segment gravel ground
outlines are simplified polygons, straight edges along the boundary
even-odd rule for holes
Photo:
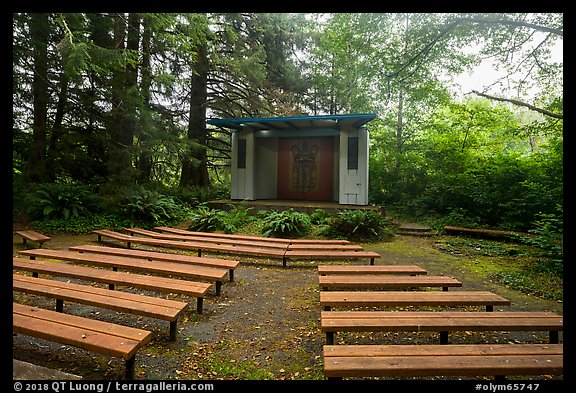
[[[203,315],[196,315],[194,300],[179,322],[178,338],[175,342],[169,341],[167,322],[145,317],[124,314],[98,308],[68,303],[64,304],[66,312],[153,331],[153,341],[138,352],[136,363],[136,379],[237,379],[246,380],[269,379],[323,379],[322,348],[325,338],[320,330],[319,319],[320,313],[316,265],[326,262],[311,261],[289,262],[287,267],[283,268],[280,261],[256,258],[220,256],[238,260],[242,263],[235,273],[235,282],[224,282],[221,296],[216,296],[212,290],[205,300]],[[448,256],[433,248],[434,239],[408,236],[395,238],[392,243],[364,244],[364,248],[379,252],[383,258],[376,263],[401,264],[416,264],[426,269],[430,275],[440,274],[453,277],[463,282],[463,290],[490,290],[512,300],[512,307],[500,308],[515,311],[525,310],[562,312],[562,303],[538,299],[485,280],[479,280],[460,265],[458,256]],[[99,355],[79,349],[21,335],[13,336],[13,358],[79,375],[88,379],[119,379],[123,377],[124,361]],[[337,334],[338,343],[381,343],[400,344],[437,343],[438,335],[430,333],[413,333]],[[488,332],[451,334],[451,342],[548,342],[548,333]],[[94,236],[55,236],[44,248],[65,249],[72,245],[87,244],[95,241]],[[40,297],[13,292],[14,301],[49,308],[54,308],[54,301]],[[191,299],[178,295],[169,295],[127,288],[123,290],[186,301]],[[14,256],[23,247],[15,237],[13,245]],[[399,242],[403,247],[390,247]]]

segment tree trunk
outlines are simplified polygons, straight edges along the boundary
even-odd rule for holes
[[[181,188],[191,186],[209,186],[209,181],[206,148],[207,148],[206,109],[206,103],[208,94],[207,89],[208,63],[206,42],[197,45],[197,59],[190,82],[190,106],[188,130],[188,138],[190,145],[187,155],[183,158],[180,185]]]
[[[49,22],[47,13],[32,13],[30,23],[30,35],[33,47],[33,84],[32,88],[33,92],[33,139],[30,151],[23,175],[27,181],[38,182],[45,182],[49,180],[46,162],[47,122],[48,78],[48,48]]]
[[[136,82],[137,76],[137,69],[128,65],[122,69],[118,69],[113,72],[112,82],[112,120],[109,127],[112,146],[108,164],[109,175],[112,180],[122,182],[131,179],[133,172],[131,149],[133,145],[134,130],[135,124],[133,98],[130,94]],[[126,46],[125,47],[126,29],[126,24],[124,20],[124,15],[119,14],[114,17],[114,44],[117,51],[121,52],[126,49],[138,49],[139,31],[139,19],[131,14],[129,18],[129,32]]]
[[[150,49],[152,34],[149,22],[149,17],[145,16],[143,18],[142,49],[141,82],[140,87],[144,108],[149,108],[150,101],[151,73],[151,56]],[[145,183],[150,181],[152,168],[152,156],[148,139],[148,134],[141,129],[135,131],[138,137],[139,149],[139,155],[137,163],[137,179],[139,183]]]
[[[396,129],[395,148],[396,157],[395,162],[395,167],[394,172],[396,176],[399,176],[401,167],[403,151],[403,106],[404,96],[402,86],[400,86],[398,101],[398,109]]]

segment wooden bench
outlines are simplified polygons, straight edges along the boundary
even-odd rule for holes
[[[63,312],[64,301],[111,309],[117,311],[169,321],[170,325],[170,340],[176,340],[178,318],[188,306],[187,303],[155,297],[116,291],[84,285],[16,274],[13,274],[13,291],[43,296],[56,299],[56,311]]]
[[[419,266],[413,265],[318,265],[318,275],[326,275],[343,274],[347,275],[354,274],[359,274],[363,275],[368,274],[383,274],[416,275],[426,275],[427,271]]]
[[[442,291],[447,291],[449,287],[461,287],[462,283],[455,279],[445,276],[433,276],[425,275],[415,276],[393,275],[372,275],[349,274],[345,275],[318,275],[319,285],[322,290],[351,288],[356,289],[368,290],[388,288],[389,289],[401,289],[425,287],[442,287]]]
[[[81,266],[76,266],[65,263],[42,261],[25,259],[17,257],[13,257],[13,270],[32,272],[34,277],[40,274],[47,274],[53,276],[58,276],[71,277],[82,280],[108,284],[110,289],[114,289],[115,285],[127,286],[141,289],[180,294],[197,298],[197,312],[200,314],[203,310],[203,300],[212,284],[171,278],[152,276],[123,272],[117,272]]]
[[[147,251],[143,250],[110,247],[91,245],[69,246],[69,250],[73,251],[117,256],[121,256],[144,259],[150,261],[160,261],[180,263],[218,268],[227,269],[230,282],[234,282],[234,272],[241,262],[225,259],[198,257],[171,253]]]
[[[418,332],[427,331],[440,332],[440,344],[448,344],[448,331],[549,331],[550,343],[558,343],[559,331],[563,330],[563,316],[548,312],[484,312],[462,311],[321,311],[321,330],[326,333],[326,340],[329,345],[334,344],[334,336],[336,332]]]
[[[220,269],[201,266],[196,266],[170,262],[156,261],[146,261],[140,258],[120,257],[98,254],[81,253],[73,251],[59,250],[34,249],[19,252],[19,254],[28,256],[32,259],[39,257],[100,266],[108,267],[112,267],[115,272],[119,268],[131,270],[170,275],[174,275],[187,278],[207,280],[216,283],[216,295],[220,295],[222,283],[228,271],[224,269]]]
[[[44,242],[51,240],[51,237],[42,234],[36,231],[30,230],[19,230],[21,231],[16,231],[16,234],[22,237],[23,241],[23,245],[27,243],[27,241],[35,242],[39,243],[40,246],[42,246]]]
[[[264,241],[270,243],[274,243],[274,242],[287,244],[350,244],[349,240],[337,239],[299,239],[277,238],[271,238],[260,236],[239,235],[208,232],[199,232],[162,226],[158,226],[153,229],[163,232],[184,235],[192,235],[205,237],[220,238],[238,240],[243,240]]]
[[[254,237],[247,239],[228,237],[214,237],[191,235],[167,234],[136,228],[128,228],[124,231],[131,235],[137,234],[154,238],[169,240],[194,241],[199,242],[207,242],[222,245],[244,246],[253,247],[267,247],[286,250],[335,250],[358,251],[363,249],[359,245],[332,243],[302,242],[292,244],[292,240],[286,240],[270,242],[269,238],[261,237]]]
[[[160,239],[148,237],[138,237],[107,230],[96,230],[92,232],[98,235],[98,241],[102,241],[102,237],[108,237],[126,243],[129,249],[132,243],[142,244],[161,247],[169,247],[185,249],[193,249],[198,251],[198,257],[202,257],[202,250],[208,250],[223,253],[242,254],[263,257],[281,258],[283,266],[285,267],[289,258],[312,259],[330,259],[345,260],[363,258],[369,258],[371,264],[374,264],[374,259],[380,257],[379,253],[367,251],[343,250],[288,250],[282,247],[274,247],[262,246],[256,243],[252,246],[248,245],[226,245],[214,243],[197,241],[184,241]]]
[[[134,374],[136,353],[151,340],[151,332],[144,330],[57,312],[40,308],[13,303],[13,332],[19,334],[73,346],[104,355],[125,359],[126,368],[125,375],[126,379],[134,379]]]
[[[137,228],[127,228],[123,230],[130,235],[139,235],[157,239],[176,241],[183,241],[205,243],[228,246],[241,246],[256,247],[271,248],[285,250],[288,246],[290,242],[267,242],[260,239],[256,240],[248,240],[228,238],[212,237],[207,237],[191,235],[168,234]]]
[[[95,230],[94,233],[98,235],[98,241],[102,241],[102,237],[108,237],[126,243],[129,249],[132,243],[161,247],[178,248],[198,251],[198,257],[202,257],[202,250],[208,250],[223,253],[243,254],[266,257],[276,257],[283,258],[285,253],[284,249],[280,248],[264,247],[235,246],[229,245],[228,246],[205,242],[177,241],[171,240],[159,239],[131,236],[108,230]]]
[[[386,306],[395,307],[418,306],[445,306],[450,307],[473,306],[485,306],[487,311],[493,311],[494,305],[503,306],[510,306],[511,301],[493,293],[484,291],[452,291],[448,292],[440,291],[320,291],[320,304],[324,311],[330,311],[330,307],[379,307]]]
[[[491,376],[495,377],[537,375],[563,375],[563,344],[465,344],[433,345],[324,345],[323,350],[325,377],[329,379],[376,377],[431,377],[464,376],[472,377]]]
[[[283,265],[286,266],[287,259],[327,259],[347,261],[353,259],[369,259],[370,265],[374,265],[375,259],[380,258],[380,254],[370,251],[357,251],[351,250],[352,251],[343,250],[337,251],[324,250],[326,251],[318,250],[301,250],[287,249],[283,258]]]

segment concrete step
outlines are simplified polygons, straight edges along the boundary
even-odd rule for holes
[[[420,236],[432,236],[437,235],[437,231],[428,226],[412,223],[402,223],[397,230],[397,234],[401,235]]]

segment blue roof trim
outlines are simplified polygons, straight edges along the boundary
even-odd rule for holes
[[[256,118],[241,118],[219,119],[211,119],[207,120],[208,124],[229,128],[240,129],[246,125],[250,125],[261,129],[263,124],[269,124],[269,127],[276,128],[274,123],[283,123],[292,128],[298,129],[307,128],[315,128],[314,121],[332,121],[337,124],[343,121],[353,121],[354,126],[358,127],[376,118],[376,114],[342,114],[338,115],[297,116],[274,117]],[[298,122],[307,122],[307,125],[299,125]]]

